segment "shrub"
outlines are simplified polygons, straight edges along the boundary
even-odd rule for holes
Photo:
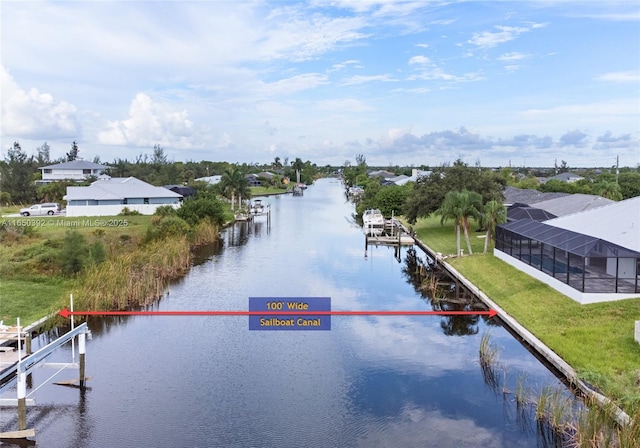
[[[190,225],[182,218],[175,216],[160,218],[160,221],[149,226],[146,237],[147,242],[159,239],[162,239],[170,237],[182,237],[191,233]]]
[[[142,214],[136,210],[131,210],[127,207],[124,207],[118,216],[138,216]]]
[[[212,195],[200,193],[196,198],[184,202],[177,212],[178,216],[188,222],[191,226],[195,226],[200,220],[207,219],[213,223],[219,225],[224,224],[225,216],[223,204]]]
[[[157,208],[154,214],[155,215],[163,217],[172,216],[176,216],[177,214],[177,210],[173,207],[169,205],[164,205],[166,206],[161,206]]]
[[[68,231],[65,237],[61,253],[61,267],[64,274],[68,276],[77,275],[85,267],[89,252],[89,249],[86,241],[83,235],[76,231]]]

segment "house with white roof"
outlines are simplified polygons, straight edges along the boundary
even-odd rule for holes
[[[158,207],[168,205],[176,208],[180,208],[183,196],[163,187],[157,187],[133,177],[123,178],[110,178],[106,176],[94,182],[89,186],[67,186],[67,195],[63,198],[67,201],[66,216],[115,216],[122,212],[125,207],[132,211],[137,211],[144,215],[153,215]]]
[[[622,201],[565,215],[542,222],[526,219],[499,225],[496,231],[496,247],[493,253],[500,259],[550,286],[582,304],[640,297],[640,196]]]
[[[108,166],[96,163],[78,159],[73,161],[50,165],[39,168],[41,170],[42,178],[38,183],[48,183],[67,180],[81,182],[92,176],[97,177],[104,173]]]

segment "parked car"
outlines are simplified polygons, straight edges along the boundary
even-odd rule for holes
[[[35,204],[28,208],[24,208],[19,211],[22,216],[32,216],[49,215],[53,215],[60,212],[61,208],[59,203],[44,203],[42,204]]]

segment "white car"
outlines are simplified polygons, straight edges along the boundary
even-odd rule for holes
[[[53,215],[59,213],[61,209],[59,203],[44,203],[42,204],[35,204],[28,208],[24,208],[19,211],[22,216],[32,216],[49,215]]]

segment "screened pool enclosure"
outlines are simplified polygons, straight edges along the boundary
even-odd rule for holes
[[[496,230],[496,249],[584,293],[624,293],[629,294],[640,293],[640,253],[598,238],[567,230],[529,219],[524,219],[498,226]]]

